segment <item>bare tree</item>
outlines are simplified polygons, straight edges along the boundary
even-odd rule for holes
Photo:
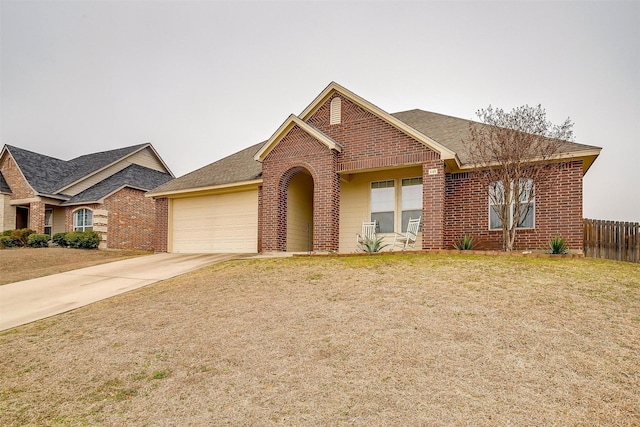
[[[553,166],[553,160],[564,141],[573,140],[573,124],[568,117],[562,125],[555,125],[547,120],[545,111],[540,105],[533,107],[526,105],[514,109],[510,112],[492,108],[477,110],[477,115],[482,123],[470,123],[468,140],[463,141],[467,147],[471,162],[477,170],[476,175],[487,189],[490,205],[490,228],[502,228],[503,236],[503,250],[513,251],[517,228],[533,228],[535,191],[536,186],[555,175],[548,173]]]

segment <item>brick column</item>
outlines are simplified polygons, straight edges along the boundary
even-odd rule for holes
[[[44,233],[45,217],[45,204],[42,202],[31,202],[29,209],[29,228],[40,234]]]
[[[155,200],[155,219],[154,242],[154,252],[168,252],[168,232],[169,202],[169,198],[159,198]]]
[[[444,229],[445,207],[445,173],[443,160],[432,160],[423,163],[423,206],[422,229],[422,249],[444,249]]]

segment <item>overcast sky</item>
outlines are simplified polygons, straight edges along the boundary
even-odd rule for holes
[[[0,15],[0,142],[67,160],[83,154],[151,142],[177,177],[270,137],[291,113],[298,114],[333,80],[390,113],[417,108],[474,120],[476,110],[491,105],[509,110],[522,104],[543,105],[554,124],[572,118],[576,142],[603,147],[602,153],[584,178],[584,215],[589,218],[640,221],[640,2],[391,2],[351,2],[78,1],[1,1]]]

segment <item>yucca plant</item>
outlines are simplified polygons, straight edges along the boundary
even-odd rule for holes
[[[376,253],[389,246],[388,244],[383,244],[384,237],[376,238],[378,237],[364,237],[362,244],[362,250],[367,253]]]
[[[453,246],[455,249],[463,251],[464,250],[473,250],[476,246],[477,244],[470,235],[466,235],[458,239],[453,242]]]
[[[556,237],[551,238],[549,243],[550,253],[553,254],[566,254],[568,251],[567,245],[565,240],[558,236],[554,236]]]

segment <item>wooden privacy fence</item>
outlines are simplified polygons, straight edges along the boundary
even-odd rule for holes
[[[583,219],[584,249],[585,256],[604,258],[623,261],[636,262],[640,262],[640,223]]]

